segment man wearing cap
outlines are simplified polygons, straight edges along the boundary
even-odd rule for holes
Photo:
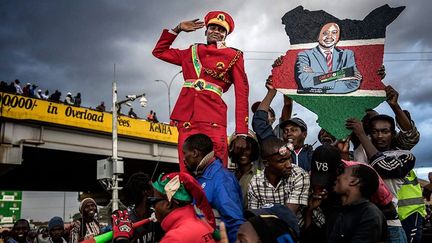
[[[248,99],[249,89],[247,77],[245,72],[242,52],[225,46],[225,37],[234,30],[234,21],[230,15],[221,11],[213,11],[206,15],[203,22],[197,19],[182,22],[171,30],[164,30],[153,51],[154,56],[165,61],[182,67],[183,75],[185,81],[173,111],[170,118],[176,122],[179,133],[178,143],[180,164],[180,170],[185,171],[181,149],[186,138],[192,134],[204,133],[211,138],[215,146],[216,155],[221,158],[225,167],[227,166],[228,153],[227,148],[227,106],[221,97],[234,83],[236,102],[235,112],[236,120],[236,133],[241,136],[234,141],[234,150],[243,150],[247,143],[240,137],[248,134]],[[207,28],[205,32],[207,39],[207,44],[195,44],[184,50],[175,49],[170,47],[181,31],[190,32],[205,27]]]
[[[309,206],[303,214],[304,218],[304,225],[302,242],[315,242],[320,240],[322,235],[326,234],[326,229],[325,225],[333,225],[333,221],[340,210],[340,199],[333,190],[333,186],[338,174],[342,173],[344,168],[358,165],[364,163],[342,160],[340,150],[334,146],[327,144],[316,147],[312,157],[311,174],[311,195],[309,201]],[[392,202],[393,196],[382,179],[378,176],[379,182],[377,191],[373,194],[370,200],[381,209],[387,221],[388,227],[388,235],[387,242],[406,242],[406,238],[397,215],[397,211]],[[398,221],[399,226],[395,225]]]
[[[313,150],[312,146],[304,143],[307,136],[307,125],[301,118],[295,117],[284,121],[279,125],[283,131],[283,140],[286,142],[291,142],[294,148],[291,154],[293,159],[293,163],[294,163],[302,168],[307,171],[310,171],[311,161]]]
[[[66,243],[67,241],[63,238],[64,230],[64,223],[62,218],[57,216],[51,218],[48,224],[49,240],[50,243]]]
[[[101,234],[99,223],[96,219],[95,216],[97,212],[97,205],[95,201],[91,198],[86,198],[81,201],[79,206],[79,210],[82,218],[74,222],[71,230],[69,239],[70,243],[77,243],[85,239],[92,238],[97,235]]]
[[[171,242],[206,243],[216,242],[217,235],[215,219],[212,209],[199,183],[190,175],[186,173],[177,172],[164,175],[160,175],[158,180],[153,183],[154,193],[154,197],[149,198],[155,210],[155,214],[157,219],[166,233],[160,242],[165,243]],[[199,219],[192,204],[194,200],[197,207],[204,215],[206,221]]]
[[[287,143],[292,143],[294,148],[291,152],[292,159],[292,163],[297,165],[306,171],[310,171],[311,165],[311,160],[313,149],[311,145],[304,144],[307,134],[307,125],[302,119],[295,117],[281,122],[278,127],[283,131],[282,140]],[[263,141],[271,137],[276,137],[271,126],[267,121],[268,113],[270,105],[276,94],[277,90],[273,87],[271,79],[268,79],[266,83],[266,87],[268,91],[265,97],[258,107],[258,108],[253,117],[252,126],[260,141]]]
[[[275,112],[272,107],[268,107],[268,118],[267,120],[270,126],[274,126],[273,125],[276,120],[276,116]],[[258,108],[261,103],[261,101],[257,101],[251,106],[251,110],[253,114],[257,111]]]

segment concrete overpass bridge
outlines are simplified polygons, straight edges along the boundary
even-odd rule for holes
[[[79,191],[104,192],[103,188],[96,179],[97,161],[112,156],[112,114],[108,112],[102,112],[82,107],[76,107],[53,102],[0,92],[0,190],[60,191]],[[178,170],[177,141],[178,133],[175,127],[159,123],[151,123],[144,120],[134,119],[121,115],[118,119],[118,154],[124,161],[124,173],[121,177],[126,180],[133,173],[140,171],[156,176],[163,171],[168,172]]]

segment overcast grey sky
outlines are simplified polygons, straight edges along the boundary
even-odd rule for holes
[[[384,84],[390,84],[400,92],[400,102],[403,108],[409,110],[421,133],[421,141],[413,150],[417,158],[417,166],[432,166],[432,97],[431,67],[432,61],[432,32],[430,32],[432,4],[429,0],[403,1],[350,0],[330,1],[311,0],[307,1],[279,0],[266,1],[260,0],[234,1],[184,0],[180,1],[156,0],[125,0],[121,1],[111,0],[49,0],[28,1],[20,0],[2,0],[0,6],[0,79],[10,82],[17,78],[24,82],[37,83],[42,90],[59,90],[64,94],[81,92],[84,106],[95,107],[102,101],[111,104],[111,83],[113,79],[113,66],[115,62],[117,84],[120,96],[145,92],[149,101],[148,107],[143,110],[135,103],[134,110],[142,117],[152,109],[156,111],[161,121],[168,121],[167,89],[163,84],[153,81],[159,78],[168,82],[181,68],[155,59],[151,52],[163,28],[172,28],[183,20],[202,18],[209,10],[224,10],[232,15],[236,24],[235,30],[227,39],[228,45],[245,51],[245,65],[250,85],[250,103],[261,100],[265,94],[264,81],[270,73],[273,60],[289,49],[289,39],[281,22],[281,17],[290,10],[300,5],[310,10],[322,9],[339,18],[362,19],[372,10],[386,3],[393,7],[405,5],[406,9],[387,29],[384,62],[387,72]],[[296,104],[293,111],[305,120],[310,128],[306,143],[314,144],[319,128],[314,114]],[[203,29],[192,33],[181,33],[173,46],[186,49],[191,43],[205,41]],[[234,108],[233,89],[223,96],[228,105],[229,133],[234,130]],[[182,78],[178,75],[171,89],[171,101],[173,106],[180,90]],[[272,105],[279,114],[283,99],[279,93]],[[378,107],[378,111],[393,115],[385,102]]]

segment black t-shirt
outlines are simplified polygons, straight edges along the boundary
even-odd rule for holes
[[[131,242],[132,243],[150,243],[159,242],[162,238],[164,234],[159,222],[151,222],[138,228],[134,229],[134,237]],[[138,218],[134,209],[129,209],[129,218],[132,222],[136,222],[143,219]]]
[[[362,199],[349,205],[343,206],[336,217],[333,225],[328,225],[331,229],[327,237],[327,242],[337,243],[342,242],[379,242],[385,240],[387,229],[387,225],[383,213],[372,203],[365,199]]]

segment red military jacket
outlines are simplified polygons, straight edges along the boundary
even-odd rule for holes
[[[162,34],[153,51],[153,55],[158,58],[165,61],[182,67],[184,80],[195,80],[199,78],[203,79],[207,82],[214,84],[220,87],[224,94],[234,83],[236,102],[235,112],[236,122],[236,133],[244,134],[248,134],[248,100],[249,88],[246,74],[244,68],[244,62],[242,53],[229,71],[223,76],[228,82],[215,78],[202,70],[198,76],[193,63],[192,54],[192,46],[184,50],[169,48],[178,35],[171,33],[165,29]],[[180,93],[171,115],[171,119],[177,121],[184,122],[188,121],[216,123],[220,125],[227,126],[227,106],[223,100],[217,93],[206,90],[201,90],[193,88],[183,87]],[[214,44],[209,45],[199,44],[197,47],[197,51],[202,67],[208,69],[216,71],[219,74],[227,68],[235,57],[238,52],[232,48],[219,48]]]

